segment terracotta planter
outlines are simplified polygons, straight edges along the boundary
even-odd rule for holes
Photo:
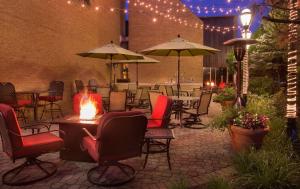
[[[257,149],[259,149],[261,146],[262,145],[263,139],[270,129],[269,127],[262,129],[258,129],[254,130],[250,129],[246,129],[239,127],[231,125],[229,128],[230,133],[232,141],[232,146],[234,150],[238,152],[246,150],[253,146]]]
[[[226,109],[227,108],[233,107],[234,103],[234,100],[226,100],[228,101],[223,101],[221,102],[222,110]]]

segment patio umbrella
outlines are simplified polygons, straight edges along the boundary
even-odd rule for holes
[[[91,50],[87,52],[78,53],[77,55],[84,57],[96,58],[103,59],[110,59],[110,65],[111,63],[110,70],[110,86],[112,89],[112,74],[113,60],[124,60],[137,59],[141,59],[144,57],[143,56],[136,53],[123,48],[115,44],[111,41],[112,42],[108,44],[98,48]]]
[[[141,55],[143,56],[143,59],[129,60],[122,60],[114,61],[114,64],[136,64],[136,85],[138,88],[138,80],[139,76],[138,67],[139,64],[146,64],[155,63],[159,63],[160,61],[150,58],[146,56]]]
[[[205,46],[201,44],[190,42],[182,38],[178,34],[178,38],[172,40],[168,42],[163,43],[150,48],[146,49],[142,51],[141,52],[146,55],[163,56],[177,56],[178,58],[178,65],[177,72],[178,70],[177,81],[177,90],[180,91],[180,57],[183,56],[191,56],[206,55],[210,55],[215,53],[219,51],[219,50],[206,46]],[[178,98],[179,96],[179,91],[178,93]]]

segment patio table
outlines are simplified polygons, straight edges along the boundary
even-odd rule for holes
[[[37,116],[38,118],[37,112],[38,114],[39,98],[40,94],[43,93],[48,92],[48,90],[31,90],[27,91],[20,91],[16,92],[16,94],[25,95],[31,95],[32,103],[32,104],[27,107],[32,107],[34,111],[34,121],[37,121],[38,120]]]
[[[176,113],[178,113],[179,117],[179,123],[180,121],[179,126],[181,127],[183,126],[182,121],[183,104],[184,101],[187,101],[200,100],[200,97],[186,96],[169,96],[169,98],[171,98],[174,102],[175,107],[176,105]]]
[[[170,156],[169,151],[170,147],[170,143],[172,139],[175,139],[174,133],[172,129],[162,128],[154,128],[152,129],[148,129],[146,133],[145,132],[146,154],[145,161],[143,167],[144,168],[145,168],[147,163],[149,154],[162,153],[167,153],[167,158],[169,169],[171,170]],[[163,148],[158,150],[153,150],[152,151],[151,146],[163,146]],[[154,140],[166,140],[166,143],[162,143]]]

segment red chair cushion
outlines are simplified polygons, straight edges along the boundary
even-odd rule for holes
[[[160,95],[157,99],[155,105],[155,107],[152,113],[151,118],[148,122],[148,124],[147,128],[154,127],[162,127],[162,121],[164,118],[166,111],[167,113],[168,103],[169,101],[167,96]],[[152,119],[154,120],[151,120]]]
[[[11,133],[9,133],[10,138],[13,146],[13,148],[21,148],[23,145],[22,137],[18,136],[17,135],[21,135],[20,127],[18,122],[17,119],[15,112],[13,108],[5,104],[0,104],[0,111],[2,114],[6,124],[8,130],[9,130],[16,134],[16,135],[15,135]]]
[[[63,99],[63,97],[61,96],[39,96],[39,100],[50,102],[55,102]]]
[[[31,135],[24,137],[22,137],[23,141],[23,147],[19,150],[15,151],[15,156],[16,158],[20,158],[29,156],[34,155],[38,155],[50,152],[55,152],[61,149],[62,148],[64,143],[62,139],[58,137],[51,133],[40,133],[42,134]]]
[[[83,147],[87,150],[91,157],[96,161],[100,160],[99,159],[99,153],[96,146],[96,141],[92,140],[91,137],[87,136],[83,138],[82,143]]]
[[[147,128],[157,128],[161,127],[162,123],[162,120],[153,120],[149,119],[148,121]]]
[[[97,110],[97,114],[101,114],[103,113],[102,102],[102,98],[100,94],[89,93],[88,95],[87,93],[88,98],[89,98],[96,103]],[[83,93],[79,93],[75,95],[73,99],[73,112],[76,114],[80,114],[80,106],[81,100],[84,95]]]
[[[24,106],[33,104],[32,103],[32,101],[31,100],[21,99],[23,100],[18,100],[17,102],[19,106]]]

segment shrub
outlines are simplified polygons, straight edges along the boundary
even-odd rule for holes
[[[212,99],[216,102],[230,101],[235,99],[236,97],[236,90],[232,87],[227,87],[222,90],[224,91],[222,91]]]
[[[275,86],[273,80],[273,79],[266,77],[252,77],[249,81],[249,91],[254,94],[261,95],[269,95],[274,93]]]
[[[263,150],[257,151],[253,150],[248,153],[237,154],[234,160],[234,165],[238,173],[239,177],[235,181],[236,184],[242,188],[251,189],[255,188],[256,189],[290,189],[297,188],[300,183],[300,166],[299,162],[294,161],[290,155],[275,151],[269,151]]]
[[[218,177],[213,177],[213,179],[212,177],[206,185],[206,188],[209,189],[232,189],[232,187],[230,183],[226,180],[224,178]]]
[[[276,109],[274,106],[273,101],[271,97],[267,95],[261,95],[261,96],[251,94],[253,95],[248,95],[248,99],[246,109],[246,111],[251,113],[254,114],[265,115],[269,117],[270,118],[274,117],[276,114]]]

